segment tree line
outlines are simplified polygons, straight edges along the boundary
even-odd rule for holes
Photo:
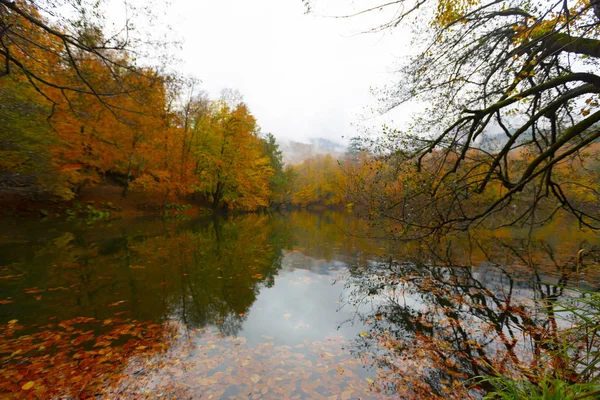
[[[17,194],[29,198],[54,198],[71,201],[83,188],[108,181],[121,185],[124,198],[132,190],[144,192],[165,204],[174,199],[191,196],[216,208],[252,210],[268,206],[273,200],[275,172],[282,170],[281,154],[273,136],[262,134],[255,118],[236,92],[229,90],[215,100],[194,89],[196,82],[137,63],[135,49],[130,43],[107,37],[101,25],[93,25],[87,17],[69,24],[60,24],[43,15],[44,2],[2,2],[0,6],[0,63],[4,68],[0,77],[0,192]]]

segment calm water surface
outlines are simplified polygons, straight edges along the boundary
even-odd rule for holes
[[[486,372],[485,362],[520,359],[526,362],[537,349],[528,334],[529,325],[546,329],[560,323],[537,306],[567,295],[568,290],[551,285],[598,287],[598,277],[586,269],[575,277],[572,260],[580,247],[595,249],[597,237],[560,225],[539,232],[532,242],[521,238],[518,232],[496,232],[492,238],[482,234],[470,242],[453,241],[434,249],[362,238],[363,226],[353,214],[293,212],[269,216],[261,215],[181,221],[148,220],[103,222],[92,225],[81,222],[6,221],[0,229],[0,319],[3,335],[0,339],[0,397],[88,397],[92,396],[158,398],[321,398],[332,399],[413,397],[428,393],[432,396],[452,397],[456,386],[469,377]],[[477,387],[464,393],[477,398]]]

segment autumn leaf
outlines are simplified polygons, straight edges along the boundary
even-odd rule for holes
[[[128,301],[129,300],[120,300],[122,301],[118,301],[113,303],[108,304],[108,307],[114,307],[119,305]]]
[[[32,389],[34,387],[35,383],[34,381],[30,381],[26,383],[21,387],[21,389],[26,391]]]

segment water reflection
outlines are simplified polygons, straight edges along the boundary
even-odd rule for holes
[[[214,218],[195,221],[121,221],[91,227],[74,222],[50,225],[37,223],[12,225],[0,234],[1,274],[0,318],[4,338],[0,346],[0,355],[6,367],[0,374],[0,392],[27,395],[27,390],[35,390],[39,397],[74,395],[84,389],[88,395],[103,393],[118,397],[135,396],[150,390],[181,397],[214,396],[244,396],[245,391],[278,398],[282,393],[265,391],[264,385],[286,387],[286,394],[309,398],[327,395],[349,398],[368,391],[370,373],[344,349],[345,341],[361,332],[360,326],[348,326],[338,331],[339,322],[351,316],[352,310],[340,310],[339,299],[345,288],[340,278],[347,259],[368,253],[371,241],[346,236],[345,230],[358,222],[352,215],[336,213],[293,213],[282,215],[248,215],[237,218]],[[48,336],[66,341],[47,341]],[[75,353],[78,361],[69,361]],[[66,379],[56,380],[63,373]]]
[[[574,235],[555,240],[542,231],[531,239],[514,232],[472,232],[470,236],[432,243],[400,244],[367,239],[364,226],[353,214],[292,212],[280,215],[247,215],[235,218],[213,218],[191,221],[138,220],[88,226],[83,223],[9,222],[0,227],[0,342],[0,394],[24,398],[34,392],[38,397],[101,396],[120,398],[146,396],[236,398],[361,398],[478,397],[481,389],[462,385],[469,377],[495,370],[526,375],[548,354],[544,338],[554,335],[562,322],[553,313],[553,303],[567,292],[570,284],[597,289],[599,281],[592,268],[596,237]],[[575,274],[575,259],[581,247],[587,250],[580,275]]]
[[[377,381],[379,390],[409,398],[480,398],[487,388],[478,386],[470,379],[477,376],[498,374],[530,379],[541,370],[552,371],[554,360],[552,354],[559,327],[568,325],[566,314],[556,315],[556,301],[574,293],[567,289],[574,284],[589,289],[598,288],[598,273],[592,269],[585,269],[586,281],[582,281],[576,270],[577,261],[572,259],[561,260],[556,253],[565,251],[577,255],[577,250],[553,247],[546,242],[520,238],[488,237],[484,235],[434,243],[422,243],[419,248],[412,247],[410,254],[398,254],[396,259],[405,260],[363,264],[349,270],[348,284],[355,288],[347,301],[368,311],[359,312],[359,320],[370,328],[355,341],[352,351],[357,356],[380,367]],[[597,252],[589,242],[580,243],[574,249],[587,247],[591,256]],[[475,259],[481,260],[474,266],[463,262]]]

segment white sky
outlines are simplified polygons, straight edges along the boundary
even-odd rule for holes
[[[356,124],[363,124],[360,117],[366,106],[376,105],[369,89],[391,82],[393,78],[390,72],[397,57],[407,52],[408,40],[399,32],[362,35],[358,33],[374,26],[382,14],[350,19],[335,19],[316,15],[305,15],[302,0],[172,0],[167,14],[168,22],[183,41],[182,64],[177,69],[202,80],[202,88],[215,98],[223,88],[234,88],[241,92],[264,132],[272,132],[277,138],[304,141],[312,137],[324,137],[338,142],[357,134]],[[380,125],[381,121],[367,120],[368,125]],[[349,0],[337,4],[352,4]],[[318,0],[323,4],[329,0]]]
[[[370,88],[379,88],[396,80],[392,72],[397,61],[410,52],[408,29],[365,34],[361,33],[388,21],[397,10],[390,8],[351,18],[331,18],[326,16],[350,14],[370,6],[386,2],[381,0],[314,0],[315,12],[306,16],[302,0],[171,0],[166,8],[161,0],[127,0],[136,7],[148,7],[159,18],[149,26],[135,26],[143,36],[145,32],[156,38],[165,34],[165,25],[171,26],[168,40],[181,40],[184,48],[176,55],[182,62],[174,62],[171,69],[202,81],[200,89],[208,92],[212,98],[218,98],[223,88],[238,89],[264,132],[271,132],[281,141],[286,139],[307,142],[309,138],[323,137],[333,141],[344,142],[368,128],[376,133],[383,123],[393,127],[401,127],[411,113],[410,106],[395,111],[394,115],[376,118],[367,110],[378,105],[370,92]],[[126,15],[123,0],[107,0],[104,5],[114,29],[121,29]],[[142,21],[136,21],[141,25],[148,25]]]

